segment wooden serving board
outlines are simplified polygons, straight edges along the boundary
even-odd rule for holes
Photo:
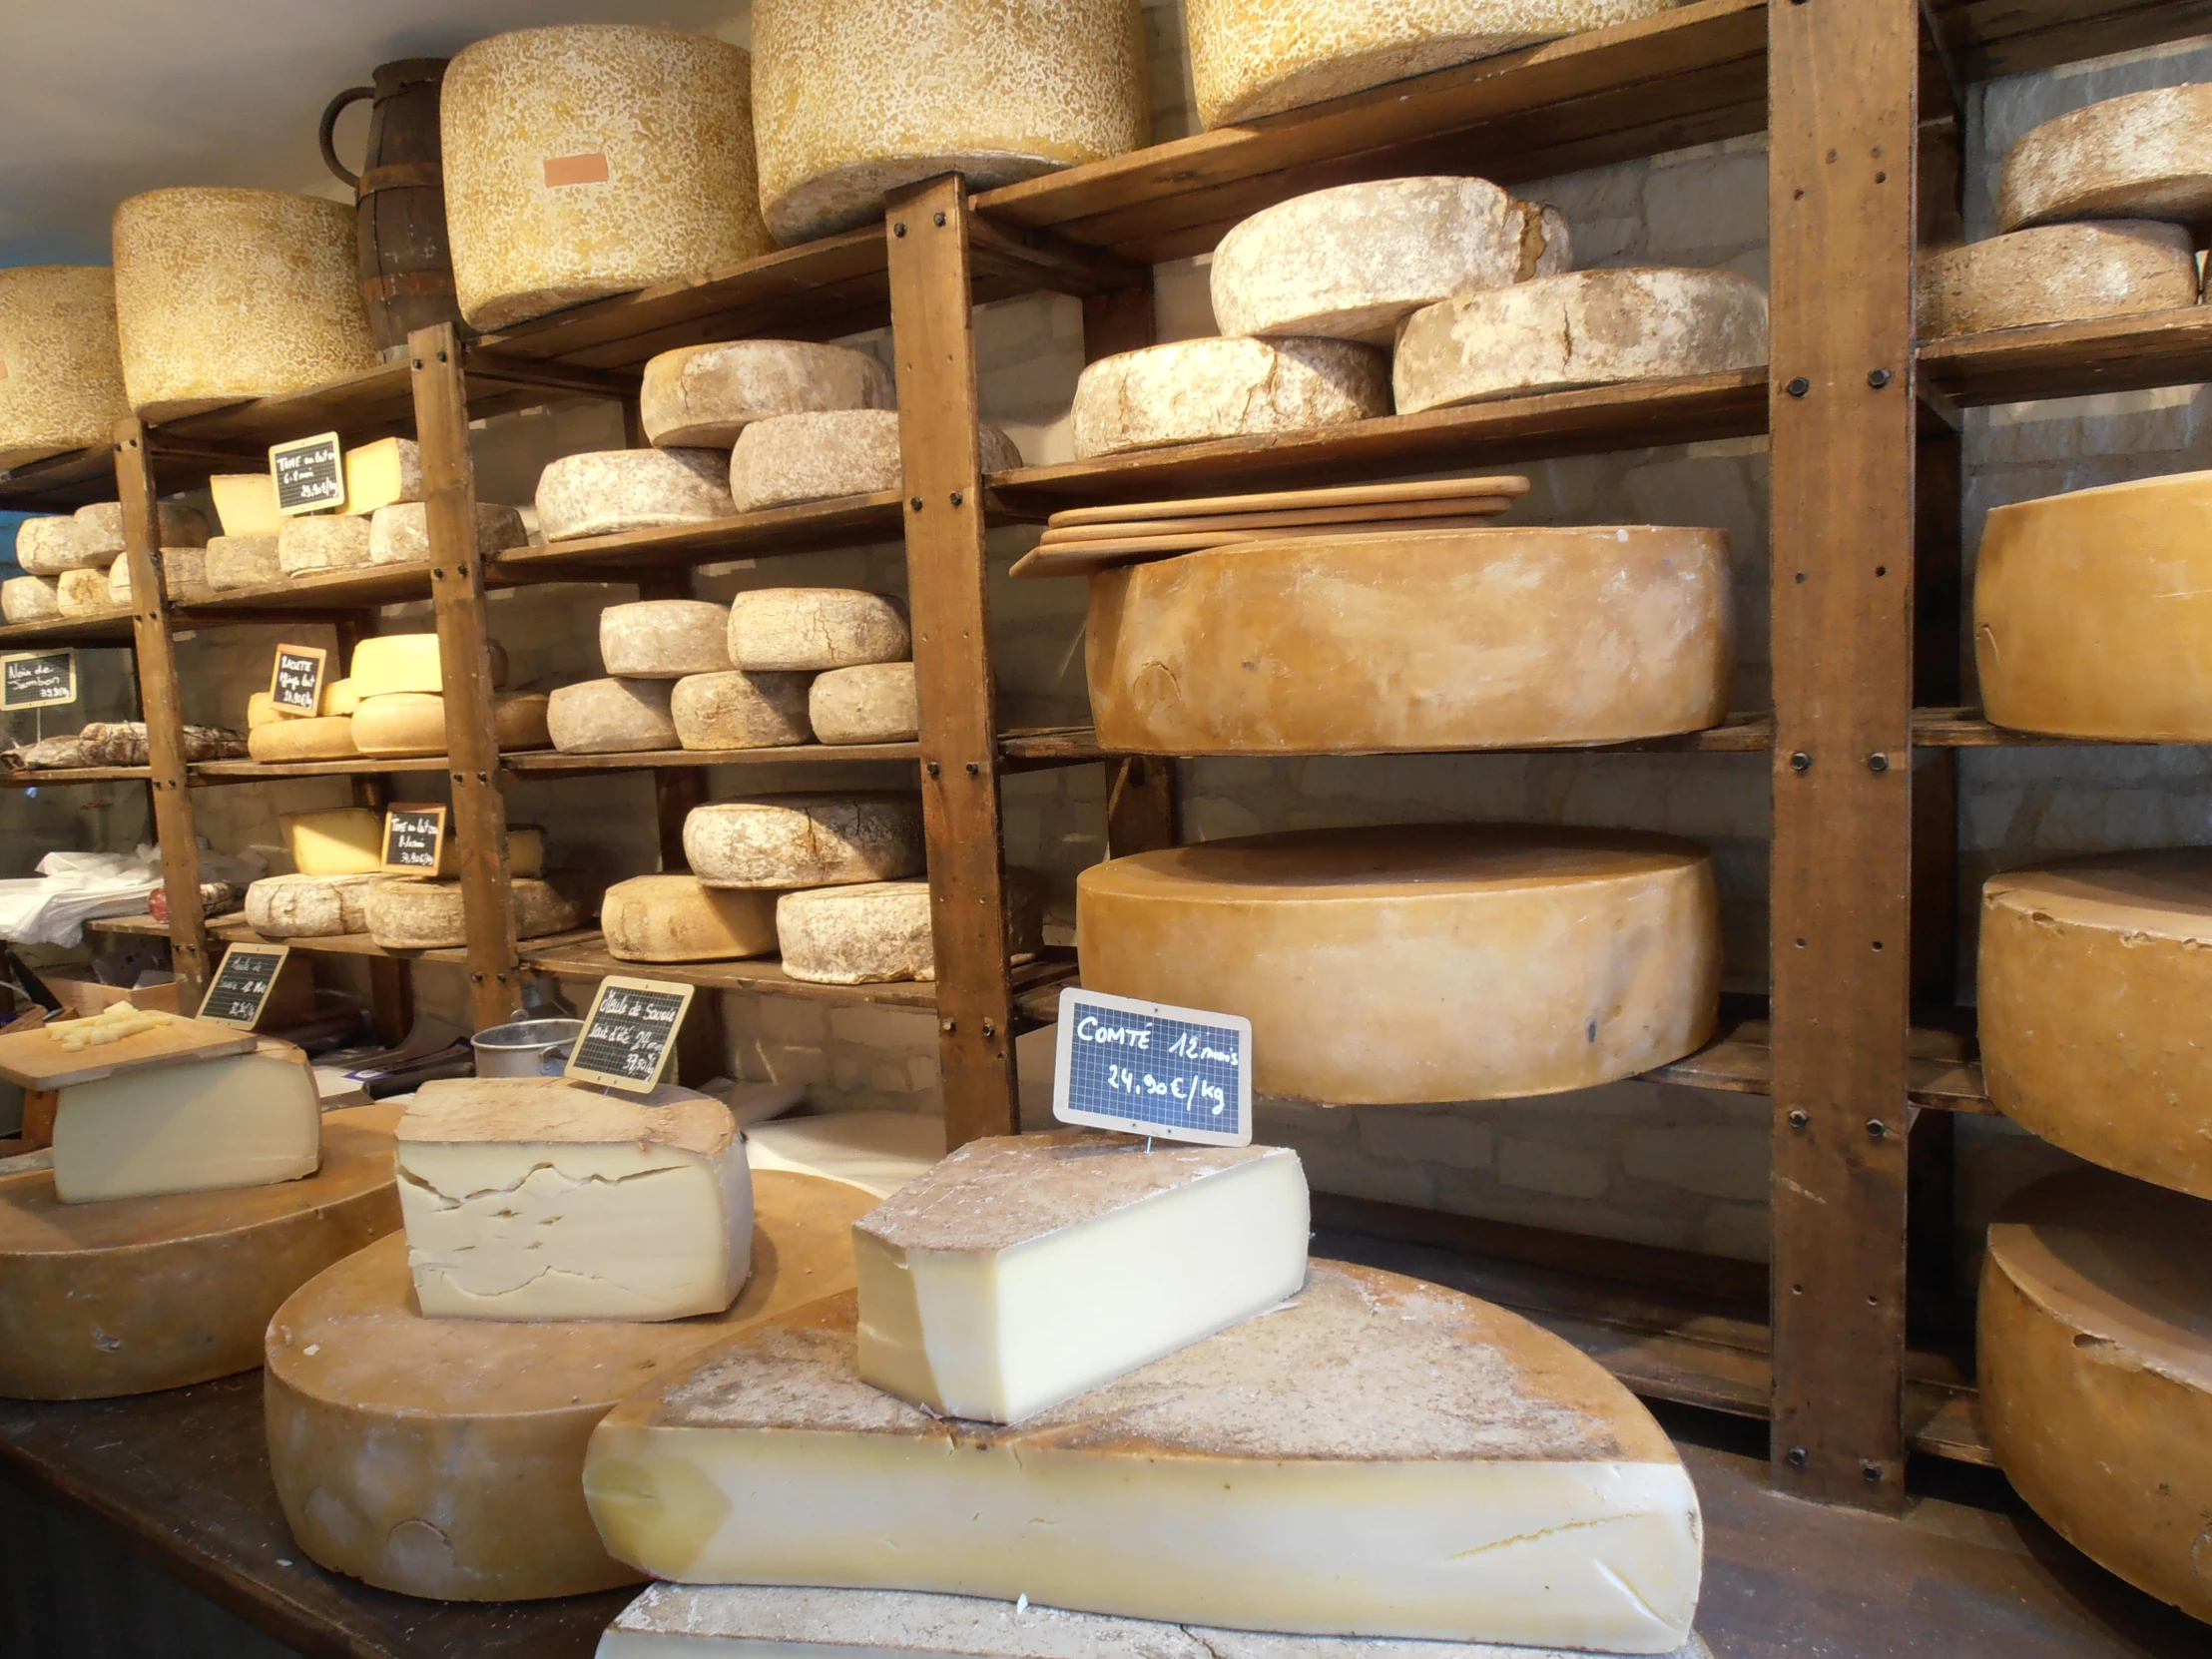
[[[261,1040],[254,1032],[192,1019],[179,1019],[109,1044],[70,1052],[48,1034],[74,1022],[61,1022],[36,1030],[0,1037],[0,1076],[29,1090],[52,1091],[144,1066],[179,1061],[190,1061],[248,1052]]]
[[[1052,514],[1046,523],[1051,527],[1154,518],[1184,517],[1209,514],[1359,506],[1489,496],[1520,496],[1530,489],[1529,479],[1519,475],[1494,476],[1270,492],[1068,509]]]
[[[1489,516],[1461,516],[1273,530],[1126,537],[1038,546],[1014,563],[1010,576],[1033,579],[1087,575],[1119,566],[1155,562],[1189,553],[1286,540],[1402,533],[1486,526]]]
[[[1269,531],[1338,526],[1352,527],[1425,518],[1502,514],[1513,504],[1512,497],[1482,496],[1391,504],[1203,515],[1178,518],[1103,521],[1093,524],[1048,527],[1041,538],[1044,546],[1136,535],[1148,536],[1196,532],[1215,533],[1238,530]]]

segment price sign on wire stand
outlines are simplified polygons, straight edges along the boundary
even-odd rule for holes
[[[261,1018],[291,949],[290,945],[253,945],[230,944],[197,1013],[201,1019],[253,1029]]]
[[[638,1093],[650,1093],[657,1087],[674,1054],[676,1038],[696,990],[687,984],[608,976],[599,986],[563,1075],[568,1078]]]
[[[381,853],[381,868],[387,874],[436,876],[440,867],[447,808],[443,804],[413,805],[393,805],[387,809]]]
[[[279,515],[292,516],[342,507],[347,496],[339,434],[331,432],[276,445],[270,449],[270,470]]]
[[[1249,1018],[1148,1002],[1071,987],[1062,990],[1056,1036],[1054,1114],[1058,1121],[1203,1144],[1243,1146],[1252,1143],[1251,1069],[1252,1027]]]
[[[74,703],[79,696],[77,657],[74,648],[49,651],[17,653],[0,656],[0,710],[38,709]]]
[[[276,651],[269,693],[272,703],[297,715],[314,716],[319,708],[327,657],[326,648],[279,644]]]

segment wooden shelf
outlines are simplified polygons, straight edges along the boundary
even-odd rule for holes
[[[258,934],[237,911],[210,919],[208,926],[211,939],[220,944],[286,944],[296,949],[328,954],[464,965],[468,957],[465,948],[391,949],[378,944],[364,932],[327,936],[274,938]],[[86,925],[96,930],[168,938],[169,925],[147,914],[90,920]],[[573,931],[522,942],[524,954],[535,948],[558,949],[579,941],[599,939],[596,931]]]
[[[1981,1115],[2000,1115],[1986,1096],[1971,1038],[1936,1028],[1914,1027],[1909,1034],[1908,1100],[1917,1107]],[[1773,1084],[1767,1021],[1760,1019],[1725,1020],[1716,1040],[1694,1054],[1643,1075],[1643,1080],[1746,1094],[1768,1095]]]
[[[113,444],[104,444],[21,464],[0,474],[0,509],[63,513],[91,503],[117,499]]]
[[[534,751],[501,756],[503,769],[518,777],[551,776],[670,769],[803,763],[875,762],[919,763],[921,752],[917,742],[833,746],[821,744],[726,750],[678,750],[599,754],[563,754],[552,751]]]
[[[1931,0],[1921,8],[1955,72],[1965,80],[1994,79],[2127,51],[2208,32],[2212,27],[2212,7],[2199,0]]]
[[[811,552],[899,540],[902,529],[902,497],[895,490],[764,510],[712,521],[508,549],[487,564],[487,578],[506,582],[605,579],[604,574],[583,576],[584,567],[603,573],[685,566],[719,561]]]
[[[1924,340],[1915,350],[1922,382],[1957,404],[1971,406],[2212,381],[2212,306],[2192,306],[2079,322],[2034,325]]]
[[[129,647],[133,641],[131,611],[128,606],[92,617],[58,618],[0,625],[0,651],[32,649],[49,645],[112,646]]]
[[[222,784],[272,782],[289,779],[365,776],[410,773],[436,773],[446,770],[445,756],[388,758],[358,757],[331,761],[267,764],[245,759],[193,763],[187,771],[193,784]]]
[[[254,613],[369,609],[430,599],[430,564],[426,561],[361,566],[306,572],[277,581],[239,588],[214,590],[171,603],[180,624],[199,626],[229,622],[259,622],[274,620]]]
[[[1591,755],[1634,753],[1762,753],[1772,748],[1773,723],[1770,715],[1744,713],[1730,715],[1722,725],[1692,733],[1600,745],[1504,747],[1484,750],[1358,752],[1378,757],[1410,753],[1472,755],[1488,754]],[[1001,749],[1008,760],[1037,766],[1076,764],[1122,758],[1120,753],[1101,750],[1092,727],[1070,727],[1002,734]]]
[[[37,769],[0,773],[0,789],[29,789],[62,784],[92,784],[121,781],[146,781],[151,779],[151,769],[147,767],[101,767]]]
[[[2150,741],[2101,738],[2078,738],[2016,731],[1991,725],[1976,708],[1930,708],[1926,707],[1913,710],[1913,740],[1916,747],[1946,749],[2005,747],[2135,747],[2156,746]]]
[[[541,975],[598,979],[610,974],[642,975],[713,989],[784,995],[800,998],[931,1010],[937,1006],[935,984],[909,981],[858,985],[828,985],[793,979],[774,958],[691,963],[646,963],[618,958],[607,952],[602,934],[564,935],[559,941],[524,941],[519,950],[525,967]],[[1046,954],[1011,970],[1016,997],[1073,977],[1075,965],[1071,951]]]

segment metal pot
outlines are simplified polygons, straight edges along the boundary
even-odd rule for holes
[[[475,1072],[478,1077],[523,1078],[561,1075],[585,1024],[575,1018],[546,1018],[515,1021],[481,1030],[471,1040],[475,1055]]]

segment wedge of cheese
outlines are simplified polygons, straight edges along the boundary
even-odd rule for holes
[[[268,471],[239,474],[218,474],[209,478],[209,486],[223,536],[230,537],[278,534],[284,519],[278,512],[274,480]]]
[[[131,1070],[63,1088],[57,1103],[53,1146],[55,1191],[65,1204],[266,1185],[312,1175],[318,1164],[320,1111],[316,1088],[301,1053],[285,1044],[267,1042],[251,1053]]]
[[[505,830],[510,877],[541,878],[546,865],[545,831],[542,827],[533,825],[509,825]]]
[[[373,872],[380,868],[383,815],[362,807],[281,816],[278,823],[297,873],[310,876],[346,875]]]
[[[423,500],[423,483],[419,447],[415,439],[387,437],[344,451],[345,498],[343,513],[364,518],[389,505]]]

